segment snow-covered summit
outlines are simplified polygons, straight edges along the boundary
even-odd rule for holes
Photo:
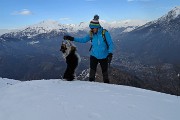
[[[179,114],[180,108],[180,101],[178,97],[166,94],[151,91],[125,86],[83,81],[77,81],[79,80],[68,82],[70,81],[54,80],[34,80],[36,81],[19,82],[15,84],[7,85],[7,87],[0,88],[0,120],[179,120],[180,118]]]
[[[158,19],[157,21],[164,21],[168,22],[173,19],[177,18],[180,14],[180,6],[174,8],[165,15]]]
[[[143,25],[149,21],[145,20],[132,20],[134,19],[130,20],[132,19],[128,19],[126,20],[114,21],[110,22],[102,21],[99,22],[103,25],[101,26],[105,26],[111,28],[116,28],[127,27],[134,26],[135,27]]]
[[[175,18],[180,15],[180,6],[178,6],[176,7],[169,12],[168,14],[173,14],[171,15]]]
[[[57,22],[59,21],[49,20],[45,20],[47,21],[43,21],[37,24],[35,24],[28,27],[35,28],[44,28],[44,29],[49,31],[52,30],[56,30],[54,29],[58,30],[61,26],[62,28],[66,26],[59,23]]]
[[[176,7],[171,10],[166,14],[159,18],[153,21],[151,21],[142,26],[138,28],[139,29],[137,30],[142,29],[149,26],[153,25],[155,27],[157,26],[154,24],[158,24],[163,26],[167,26],[171,20],[173,20],[179,17],[180,15],[180,6],[178,6]]]
[[[73,25],[60,24],[58,21],[50,20],[46,20],[44,21],[43,21],[39,23],[32,25],[27,26],[20,29],[15,32],[8,33],[3,35],[4,38],[9,37],[19,38],[20,39],[24,37],[31,38],[37,36],[37,35],[46,33],[47,34],[53,32],[59,33],[60,32],[68,32],[73,33],[71,32],[76,32],[76,28],[75,30]]]
[[[104,27],[105,25],[108,29],[121,28],[127,28],[122,32],[129,32],[140,26],[141,26],[147,23],[149,21],[145,20],[134,20],[128,19],[128,20],[114,21],[110,22],[109,25],[107,23],[103,23]]]
[[[44,21],[43,21],[39,23],[32,25],[26,27],[21,30],[23,31],[27,31],[28,29],[31,30],[33,29],[34,30],[38,33],[40,34],[41,33],[47,33],[52,31],[52,30],[56,31],[67,30],[69,32],[73,32],[72,29],[73,31],[73,26],[71,25],[61,24],[57,21],[51,20],[46,20]]]

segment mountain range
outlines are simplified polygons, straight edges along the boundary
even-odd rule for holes
[[[174,64],[179,64],[180,60],[180,55],[179,57],[180,49],[180,7],[176,7],[170,11],[165,15],[156,20],[147,23],[125,34],[120,34],[115,38],[120,40],[119,44],[122,51],[132,55],[136,58],[144,63],[149,64],[169,63]]]
[[[30,39],[39,35],[44,34],[48,34],[53,32],[58,33],[76,33],[79,31],[89,31],[89,26],[88,28],[89,23],[87,22],[81,22],[78,24],[60,24],[59,22],[52,20],[45,20],[47,21],[43,21],[37,24],[31,25],[17,30],[13,32],[8,32],[2,35],[1,38],[4,38],[4,40],[8,38],[13,38],[22,39],[26,38]],[[127,32],[132,30],[146,23],[148,21],[144,20],[126,20],[118,21],[108,22],[101,20],[101,25],[106,29],[110,30],[120,28],[124,28],[123,31],[123,32]],[[2,29],[1,31],[3,31]]]

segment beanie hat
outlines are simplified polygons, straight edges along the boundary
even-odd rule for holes
[[[91,20],[89,26],[91,29],[94,28],[100,28],[101,26],[99,22],[99,16],[97,15],[95,15],[93,20]]]

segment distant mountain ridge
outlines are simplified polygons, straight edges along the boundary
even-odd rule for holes
[[[61,24],[57,21],[51,20],[47,20],[39,23],[22,28],[14,32],[7,33],[2,35],[1,38],[5,38],[3,39],[10,38],[16,38],[21,39],[28,38],[32,38],[38,35],[43,34],[48,34],[54,32],[58,34],[59,33],[76,33],[79,31],[86,31],[86,33],[89,29],[89,22],[80,22],[80,24]],[[118,28],[124,28],[124,32],[127,32],[132,30],[146,23],[148,21],[142,20],[124,20],[120,21],[108,22],[101,20],[100,23],[104,28],[110,30]]]
[[[176,7],[170,11],[165,15],[154,21],[149,22],[146,24],[137,28],[137,29],[131,31],[131,32],[122,35],[116,36],[118,37],[116,38],[121,40],[120,49],[122,49],[122,51],[127,52],[130,54],[132,54],[137,58],[142,61],[146,63],[156,63],[160,62],[164,63],[179,63],[180,59],[179,52],[180,54],[180,7]]]

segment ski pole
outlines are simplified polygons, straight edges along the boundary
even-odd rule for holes
[[[178,91],[177,95],[180,96],[180,90],[179,92],[180,84],[180,74],[178,72],[178,76],[177,74],[179,80],[179,84],[177,90],[178,88],[177,92]]]

